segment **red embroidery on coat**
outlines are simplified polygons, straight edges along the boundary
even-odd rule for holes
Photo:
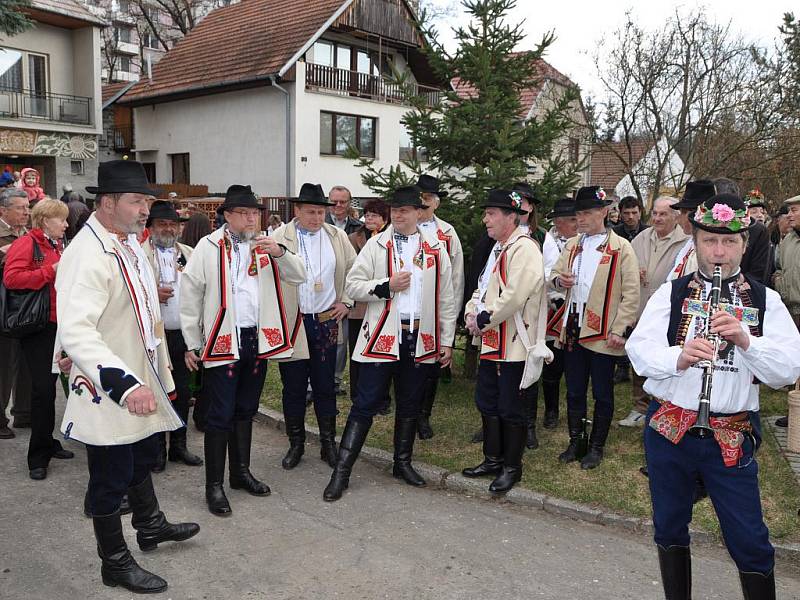
[[[587,326],[591,329],[595,331],[600,331],[601,325],[601,320],[600,316],[592,311],[587,309],[586,312],[586,318]]]
[[[610,262],[611,258],[608,254],[602,256],[599,264],[607,264]]]
[[[393,350],[394,343],[396,336],[390,335],[382,335],[378,337],[378,338],[373,349],[377,352],[388,353]]]
[[[430,255],[427,259],[427,268],[433,268],[435,264],[435,259],[431,256]]]
[[[421,336],[424,350],[427,352],[432,352],[435,348],[435,341],[433,335],[425,333],[422,333]]]
[[[227,354],[231,352],[232,345],[231,334],[226,334],[218,337],[215,341],[213,348],[212,353],[217,354]]]
[[[490,348],[495,349],[495,350],[499,349],[499,335],[497,329],[491,329],[483,333],[482,337],[483,343]]]
[[[259,264],[262,269],[267,268],[269,265],[269,258],[266,256],[260,256],[259,259]]]
[[[283,341],[283,336],[278,328],[262,328],[263,333],[266,339],[269,346],[274,347],[279,346]]]
[[[423,249],[425,253],[431,253],[434,251],[433,250],[427,241],[424,241],[422,245]]]

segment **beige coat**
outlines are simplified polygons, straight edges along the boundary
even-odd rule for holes
[[[321,230],[328,235],[333,248],[336,262],[334,277],[334,285],[336,292],[335,302],[343,302],[352,306],[352,301],[345,291],[345,279],[356,258],[356,254],[350,241],[345,231],[324,222]],[[298,254],[298,244],[296,224],[294,220],[273,232],[273,237],[278,243],[283,245],[292,253]],[[290,322],[303,319],[299,306],[297,285],[289,284],[283,286],[285,309]],[[301,327],[294,342],[294,352],[289,360],[300,360],[309,358],[309,351],[304,327]],[[342,343],[342,328],[338,330],[338,342]]]
[[[399,356],[399,317],[396,305],[392,298],[386,300],[370,293],[379,285],[389,281],[394,269],[393,256],[393,227],[389,226],[380,234],[371,238],[358,255],[347,278],[346,291],[353,300],[367,303],[367,308],[352,358],[358,362],[388,362],[397,361]],[[417,362],[432,363],[438,360],[441,347],[452,347],[455,334],[457,311],[453,290],[450,260],[444,243],[421,232],[423,251],[423,273],[422,306],[415,358]]]
[[[610,349],[606,342],[609,335],[627,336],[636,321],[640,298],[638,264],[635,254],[629,242],[610,229],[608,240],[601,248],[603,253],[594,278],[579,335],[579,343],[590,350],[604,354],[620,356],[624,355],[624,349]],[[572,265],[578,253],[580,236],[575,236],[568,241],[550,275],[550,282],[556,289],[565,293],[565,303],[552,317],[548,323],[548,334],[555,336],[563,347],[566,332],[563,326],[564,314],[571,302],[571,289],[557,287],[554,282],[560,274],[572,274]]]
[[[778,247],[778,269],[774,277],[776,291],[780,294],[781,298],[791,314],[796,315],[800,314],[800,233],[791,230],[783,239]]]
[[[61,429],[66,438],[72,438],[87,444],[104,446],[134,443],[155,433],[177,429],[183,424],[173,409],[169,397],[174,391],[166,344],[163,338],[157,349],[157,372],[152,366],[147,356],[145,343],[141,332],[142,320],[133,301],[134,294],[127,282],[131,276],[118,256],[110,233],[92,215],[64,252],[60,262],[56,278],[58,325],[58,342],[73,362],[69,377],[70,390]],[[157,404],[156,412],[146,416],[131,415],[123,401],[137,385],[145,385],[153,391]],[[161,318],[157,302],[154,307],[156,322]]]
[[[522,319],[527,331],[530,343],[535,344],[537,340],[537,327],[542,294],[546,293],[543,258],[538,244],[518,227],[509,238],[498,258],[489,279],[484,304],[491,317],[481,337],[480,359],[504,362],[520,362],[526,360],[527,351],[518,335],[514,315],[518,311],[522,310]],[[465,309],[465,314],[477,312],[476,307],[479,300],[479,290],[475,290]]]
[[[437,235],[440,241],[444,242],[447,251],[450,258],[454,293],[457,309],[460,309],[462,300],[464,296],[465,279],[463,249],[457,233],[452,225],[434,215],[434,219],[437,226]]]
[[[181,276],[180,289],[180,309],[182,330],[187,349],[200,351],[205,368],[230,364],[240,359],[230,272],[230,241],[225,228],[221,227],[199,241]],[[254,263],[259,285],[258,358],[287,358],[292,355],[294,342],[302,322],[297,316],[293,321],[288,319],[284,298],[283,283],[298,284],[306,280],[305,265],[300,257],[288,250],[276,259],[260,248],[251,251],[251,259]]]
[[[640,302],[637,314],[637,321],[653,293],[664,283],[675,265],[676,256],[686,242],[688,236],[678,224],[664,239],[659,239],[654,227],[650,227],[641,232],[630,242],[636,256],[640,270],[646,269],[644,281],[640,281]]]

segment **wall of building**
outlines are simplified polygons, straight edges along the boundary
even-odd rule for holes
[[[219,94],[134,108],[135,149],[138,160],[156,162],[157,181],[167,183],[172,181],[171,154],[190,153],[190,183],[208,185],[210,192],[224,192],[232,183],[251,184],[255,192],[261,195],[283,196],[285,191],[285,164],[284,137],[285,125],[283,96],[273,89],[263,87]]]

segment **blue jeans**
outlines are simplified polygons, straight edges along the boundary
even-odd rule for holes
[[[257,412],[267,370],[267,360],[257,358],[257,331],[254,327],[241,329],[241,336],[238,361],[230,364],[205,369],[203,387],[209,404],[206,420],[206,430],[232,431],[234,421],[250,420]]]
[[[754,457],[753,443],[748,439],[744,446],[744,455],[736,466],[726,467],[722,458],[719,445],[714,438],[700,439],[687,434],[675,445],[649,426],[649,420],[660,404],[653,400],[649,407],[644,435],[644,442],[649,475],[656,543],[665,547],[673,545],[688,546],[690,542],[688,527],[692,517],[693,497],[697,476],[701,477],[716,512],[727,549],[740,571],[768,574],[774,568],[774,550],[769,540],[769,533],[763,519],[758,484],[758,464]]]
[[[502,420],[518,424],[524,424],[526,412],[525,402],[530,392],[519,388],[525,366],[525,362],[502,362],[482,359],[479,364],[477,382],[475,392],[475,402],[480,413],[484,416],[499,416]]]
[[[417,418],[425,388],[425,383],[431,369],[438,368],[438,363],[423,364],[415,362],[414,355],[417,339],[417,330],[412,334],[403,329],[400,344],[398,361],[378,363],[360,363],[358,387],[348,419],[353,419],[371,425],[373,417],[385,404],[390,382],[394,376],[396,399],[396,418]]]
[[[322,418],[337,415],[335,385],[334,380],[337,356],[337,339],[339,327],[335,319],[322,323],[313,315],[304,315],[304,325],[309,351],[309,359],[278,363],[283,386],[282,399],[284,415],[291,417],[304,417],[306,412],[306,401],[307,385],[310,378],[312,394],[316,414]]]
[[[591,376],[592,393],[595,400],[594,415],[600,417],[612,418],[614,409],[614,393],[613,374],[618,357],[595,352],[575,343],[572,350],[564,352],[564,361],[568,411],[573,412],[587,413],[587,396],[589,380]]]

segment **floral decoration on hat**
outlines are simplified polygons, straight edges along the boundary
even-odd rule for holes
[[[514,191],[509,194],[513,208],[518,209],[522,206],[522,198],[520,194]]]
[[[607,196],[606,192],[602,189],[604,188],[599,187],[596,191],[595,195],[596,195],[597,199],[601,201],[605,201]]]
[[[711,227],[722,228],[726,228],[733,232],[737,232],[750,226],[751,219],[747,214],[747,210],[743,209],[735,210],[726,204],[716,203],[710,210],[701,204],[698,208],[694,216],[695,221]]]
[[[746,201],[757,200],[764,201],[764,194],[757,187],[748,192],[745,198]]]

